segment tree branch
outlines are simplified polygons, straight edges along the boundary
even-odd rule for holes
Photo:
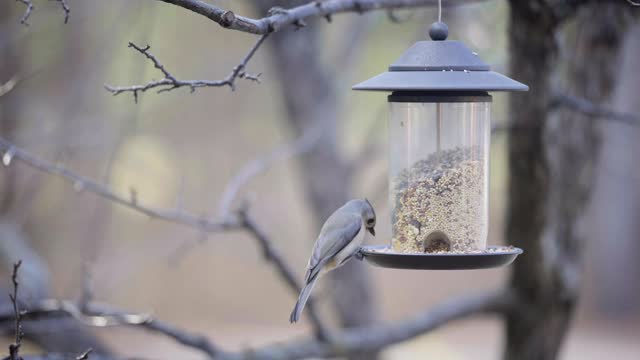
[[[449,322],[474,315],[504,313],[514,310],[515,306],[515,299],[511,294],[501,291],[483,294],[451,300],[424,312],[413,316],[409,319],[388,325],[381,325],[340,331],[330,343],[324,343],[312,340],[295,340],[287,343],[276,345],[269,345],[262,348],[251,350],[250,358],[256,360],[288,360],[312,358],[332,358],[368,352],[406,341],[436,329]],[[228,359],[242,359],[248,354],[242,354]]]
[[[220,216],[227,216],[231,211],[234,200],[236,200],[241,189],[252,179],[265,171],[276,163],[280,162],[305,153],[311,150],[316,145],[320,138],[324,127],[323,121],[318,121],[309,128],[304,131],[302,135],[292,142],[287,144],[281,145],[265,155],[257,158],[245,165],[228,183],[223,194],[218,207],[218,212]]]
[[[556,93],[552,98],[549,105],[549,110],[567,109],[583,115],[589,118],[613,121],[635,126],[640,126],[640,115],[638,114],[619,112],[601,105],[597,104],[582,97],[560,93]],[[492,133],[504,133],[518,131],[531,131],[539,129],[540,124],[507,124],[505,125],[496,125],[492,127]]]
[[[368,11],[384,9],[411,8],[438,4],[437,0],[336,0],[312,1],[307,4],[289,9],[273,9],[266,18],[254,19],[237,15],[232,12],[199,0],[158,0],[181,7],[204,16],[226,28],[255,34],[262,35],[242,60],[231,72],[228,76],[220,80],[179,80],[169,72],[165,68],[155,56],[149,52],[150,46],[140,47],[130,41],[129,46],[142,54],[153,63],[155,67],[163,73],[163,78],[140,85],[117,87],[105,84],[105,89],[115,95],[127,92],[132,93],[137,104],[139,92],[144,92],[151,89],[157,89],[158,93],[174,90],[183,87],[188,87],[192,92],[201,87],[218,87],[229,86],[233,91],[235,87],[235,80],[240,77],[260,83],[259,74],[253,75],[245,72],[246,65],[270,33],[277,31],[289,25],[300,27],[304,26],[304,19],[316,17],[323,17],[330,21],[332,15],[337,13],[356,12],[361,14]],[[444,6],[452,6],[480,0],[451,0]]]
[[[20,23],[26,26],[29,26],[28,20],[34,8],[34,7],[31,0],[15,0],[22,3],[26,6],[25,12],[21,18]]]
[[[287,10],[274,12],[268,16],[259,19],[255,19],[237,15],[231,11],[197,0],[158,0],[160,1],[178,6],[204,16],[225,28],[255,34],[266,34],[280,30],[290,25],[299,26],[307,19],[321,17],[330,19],[332,15],[340,13],[353,12],[361,14],[365,12],[384,9],[410,8],[437,5],[438,0],[335,0],[313,1]],[[444,2],[443,6],[454,6],[478,0],[451,0]]]
[[[56,353],[44,353],[46,354],[30,355],[25,355],[22,360],[70,360],[70,354]],[[90,353],[85,359],[96,360],[133,360],[130,358],[120,358],[113,356],[101,354]],[[142,360],[142,358],[136,357],[135,360]],[[82,355],[84,355],[84,353],[74,358],[77,359]]]
[[[250,162],[239,171],[227,185],[218,206],[220,218],[226,218],[232,215],[232,205],[242,187],[252,179],[276,163],[304,153],[311,150],[317,143],[321,137],[325,124],[320,120],[304,131],[302,135],[292,142],[278,147],[269,153]],[[264,258],[275,266],[281,278],[288,286],[294,295],[298,295],[302,288],[300,283],[296,280],[295,273],[292,268],[274,248],[272,242],[249,213],[249,209],[245,201],[236,212],[238,220],[244,229],[248,231],[258,242],[262,250]],[[330,335],[328,329],[321,319],[314,304],[313,298],[307,304],[308,311],[316,336],[320,339],[328,339]]]
[[[3,84],[0,84],[0,97],[1,97],[7,94],[13,90],[19,82],[20,79],[19,79],[18,75],[14,75],[8,80]]]
[[[23,333],[22,324],[22,313],[19,308],[18,296],[19,282],[17,277],[18,275],[18,271],[23,261],[19,261],[14,264],[11,278],[13,287],[13,294],[9,293],[10,300],[12,304],[12,308],[11,315],[13,318],[15,326],[14,327],[15,338],[14,343],[9,345],[9,360],[21,360],[19,353],[20,348],[22,344]]]
[[[69,19],[70,12],[70,8],[68,5],[66,0],[53,0],[59,2],[65,14],[64,23],[67,24]]]
[[[266,234],[252,217],[246,207],[242,207],[239,212],[240,221],[246,230],[250,232],[259,243],[265,259],[275,265],[279,275],[291,290],[295,297],[298,295],[302,288],[299,282],[296,280],[295,273],[292,268],[274,248],[271,241]],[[313,299],[309,299],[307,303],[307,312],[310,318],[317,339],[324,341],[331,339],[332,337],[318,313]]]
[[[373,163],[373,161],[380,157],[381,153],[381,149],[380,145],[376,140],[376,134],[386,118],[386,108],[382,108],[378,113],[375,120],[370,123],[368,128],[364,137],[364,141],[356,155],[349,161],[348,170],[352,177],[354,175],[358,172],[362,170]]]
[[[26,7],[25,11],[20,21],[24,26],[29,26],[28,20],[32,13],[34,9],[34,4],[33,6],[32,0],[17,0],[15,1],[23,3]],[[66,0],[53,0],[60,4],[65,14],[64,23],[67,24],[69,19],[70,12],[70,8],[68,5]]]
[[[301,289],[295,278],[294,273],[274,247],[265,232],[259,229],[257,223],[250,217],[246,206],[241,207],[236,213],[228,214],[220,220],[216,221],[201,217],[177,208],[173,209],[157,209],[142,205],[133,189],[129,198],[117,194],[107,187],[93,180],[78,174],[58,164],[54,164],[41,159],[21,149],[4,139],[0,138],[0,152],[4,152],[2,159],[3,165],[8,166],[16,159],[27,165],[39,170],[64,179],[72,183],[76,191],[87,191],[120,205],[124,206],[153,218],[170,222],[194,228],[203,233],[208,233],[237,230],[245,230],[255,237],[263,251],[265,259],[273,264],[282,278],[296,296]],[[309,314],[316,333],[322,339],[329,337],[327,328],[323,323],[312,302],[308,306]]]
[[[135,190],[128,198],[114,192],[109,188],[91,179],[75,173],[59,164],[55,164],[41,159],[34,155],[16,146],[0,137],[0,152],[4,152],[2,159],[4,166],[9,166],[15,159],[31,167],[69,181],[77,192],[85,191],[89,192],[153,218],[191,227],[207,233],[240,229],[239,223],[228,220],[222,221],[215,221],[178,209],[157,209],[143,205],[135,195]]]
[[[94,349],[90,348],[88,349],[79,355],[74,359],[79,360],[87,360],[89,359],[89,355],[94,351],[92,350]]]
[[[164,335],[185,346],[199,350],[212,358],[223,356],[227,353],[221,350],[209,340],[203,336],[179,329],[169,324],[156,319],[150,315],[130,313],[115,309],[105,304],[89,303],[79,306],[74,301],[49,299],[33,305],[23,313],[24,320],[36,320],[59,316],[70,316],[87,326],[96,327],[128,326],[141,328],[153,333]],[[12,315],[10,311],[0,310],[0,322],[8,321]]]
[[[278,360],[315,358],[330,358],[378,350],[388,346],[406,341],[436,329],[450,322],[475,315],[488,314],[501,314],[516,311],[516,300],[512,294],[504,291],[496,291],[452,300],[408,319],[387,325],[381,325],[340,331],[327,342],[307,338],[295,340],[284,343],[268,345],[248,351],[226,352],[217,347],[204,337],[181,330],[146,315],[135,315],[114,310],[105,305],[91,304],[88,310],[83,311],[70,301],[49,300],[33,307],[24,315],[25,319],[33,319],[56,316],[71,316],[91,326],[97,326],[95,319],[100,319],[111,326],[132,326],[167,336],[181,344],[201,351],[213,358],[225,360],[237,360],[249,358],[256,360]],[[9,320],[12,316],[11,311],[0,310],[0,322]],[[87,316],[91,317],[92,321],[86,322]]]
[[[601,118],[604,120],[610,120],[638,126],[640,125],[640,115],[636,114],[622,113],[594,103],[584,98],[566,94],[556,94],[552,99],[550,106],[552,110],[560,108],[565,108],[579,113],[592,118]]]
[[[225,78],[220,80],[179,80],[168,71],[153,54],[149,52],[150,46],[140,47],[130,41],[128,46],[134,49],[143,55],[153,63],[156,69],[160,70],[163,74],[164,78],[141,85],[137,85],[122,87],[116,87],[106,84],[104,85],[107,91],[111,92],[114,96],[126,92],[132,93],[137,104],[138,92],[144,92],[151,89],[157,89],[158,93],[174,90],[183,87],[188,87],[193,93],[197,88],[204,87],[217,87],[228,86],[235,91],[235,79],[242,78],[260,83],[260,74],[253,75],[245,72],[246,66],[268,35],[266,34],[259,37],[259,38],[249,51]]]

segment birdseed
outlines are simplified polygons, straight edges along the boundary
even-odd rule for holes
[[[392,217],[394,235],[392,243],[393,250],[402,253],[444,253],[448,252],[467,253],[485,249],[486,244],[484,194],[486,190],[483,161],[478,158],[482,153],[480,148],[457,148],[450,150],[442,151],[416,163],[412,167],[401,172],[393,181],[392,190],[395,207]]]
[[[502,246],[488,247],[484,249],[480,249],[465,251],[439,251],[431,253],[428,253],[428,255],[437,255],[474,254],[504,254],[513,253],[516,248],[510,245],[508,246]],[[380,248],[375,248],[367,249],[367,252],[375,253],[388,254],[402,254],[391,247],[384,247]]]

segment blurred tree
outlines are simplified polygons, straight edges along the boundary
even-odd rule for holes
[[[616,80],[619,55],[631,18],[628,5],[623,2],[602,4],[585,2],[582,7],[563,2],[549,1],[511,1],[510,37],[511,71],[514,77],[530,85],[531,93],[524,95],[515,93],[511,98],[511,120],[514,124],[509,140],[510,170],[510,188],[508,200],[506,237],[510,243],[523,247],[525,255],[515,263],[511,284],[521,302],[521,308],[507,317],[505,359],[555,359],[567,332],[578,298],[581,281],[582,256],[585,240],[577,228],[589,201],[593,186],[593,169],[599,154],[599,125],[592,119],[571,109],[554,114],[554,108],[563,108],[564,102],[555,96],[561,92],[567,92],[598,104],[608,101]],[[563,31],[562,25],[576,13],[577,36],[562,49],[557,42],[558,33]],[[553,81],[561,64],[558,52],[563,51],[567,60],[566,89],[561,89]]]
[[[610,122],[604,124],[602,156],[598,164],[596,188],[587,225],[587,231],[591,246],[591,256],[586,260],[592,262],[595,269],[593,285],[598,309],[608,315],[624,318],[640,313],[640,282],[636,281],[640,276],[640,263],[636,260],[640,251],[640,224],[637,220],[640,213],[640,189],[637,185],[640,181],[640,169],[637,165],[637,155],[640,151],[640,143],[637,139],[640,135],[640,129],[624,124]],[[637,23],[631,33],[626,37],[625,60],[618,70],[619,83],[613,106],[634,113],[640,113],[640,104],[637,100],[640,89],[639,76],[637,70],[640,66],[640,27]]]

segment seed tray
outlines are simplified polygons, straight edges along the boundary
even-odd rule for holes
[[[360,252],[365,260],[376,266],[388,268],[422,270],[461,270],[484,269],[500,267],[511,264],[517,256],[523,253],[522,249],[510,246],[488,246],[486,250],[480,250],[466,253],[458,252],[418,253],[398,253],[388,246],[365,246],[361,248]]]

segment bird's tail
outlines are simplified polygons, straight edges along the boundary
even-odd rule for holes
[[[294,323],[298,321],[301,315],[305,305],[308,300],[312,290],[318,277],[316,277],[305,285],[302,290],[292,312],[290,316],[290,323]]]

